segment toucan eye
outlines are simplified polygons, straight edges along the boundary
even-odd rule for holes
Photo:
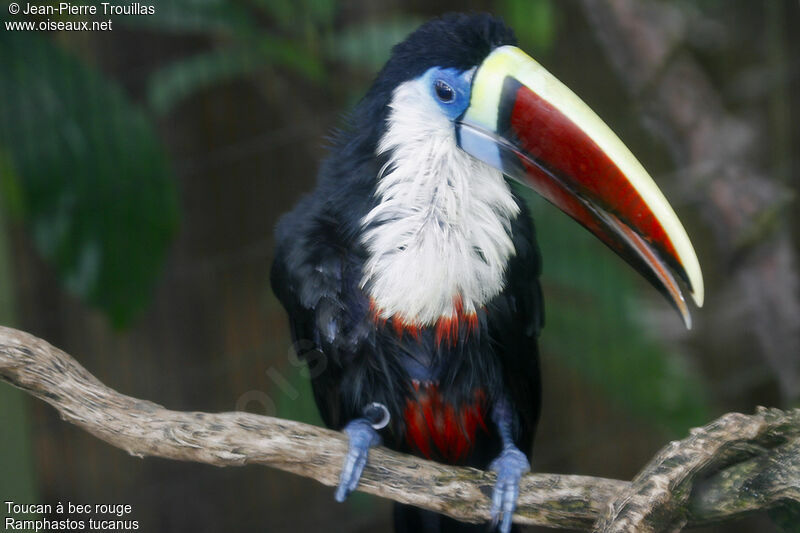
[[[436,94],[440,101],[444,103],[449,103],[453,101],[455,97],[455,93],[452,87],[442,80],[436,80],[434,87]]]

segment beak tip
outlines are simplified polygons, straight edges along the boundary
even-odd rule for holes
[[[690,309],[685,300],[683,295],[679,291],[675,298],[673,301],[674,306],[680,315],[687,330],[692,330],[693,322]]]
[[[698,308],[702,308],[704,303],[704,281],[699,265],[695,258],[694,264],[694,268],[692,269],[692,273],[690,277],[691,283],[689,287],[692,298],[695,304]]]
[[[695,303],[698,308],[702,308],[704,303],[704,292],[701,286],[700,289],[692,292],[691,294],[693,299]]]
[[[697,308],[702,308],[704,301],[704,290],[702,277],[696,278],[696,284],[690,287],[689,293],[691,294],[691,297]],[[686,329],[691,331],[693,327],[693,323],[690,311],[684,303],[680,310]]]
[[[697,307],[698,308],[702,308],[704,303],[704,290],[702,277],[698,277],[696,285],[690,288],[690,292],[692,299]],[[693,324],[692,318],[688,307],[684,305],[680,310],[687,330],[692,330]]]

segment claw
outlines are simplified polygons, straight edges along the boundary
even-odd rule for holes
[[[509,533],[511,528],[513,515],[516,508],[516,504],[519,493],[519,482],[522,475],[530,470],[530,464],[526,456],[516,447],[510,446],[504,449],[500,455],[490,464],[489,469],[497,473],[497,478],[494,488],[492,498],[491,513],[493,524],[499,523],[499,533]]]
[[[364,418],[350,421],[344,429],[349,438],[349,447],[340,476],[339,484],[334,498],[339,502],[343,502],[352,491],[357,487],[367,460],[370,448],[381,443],[380,435],[371,425],[370,421]]]

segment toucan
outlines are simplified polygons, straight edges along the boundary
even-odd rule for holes
[[[345,432],[350,442],[335,497],[341,502],[357,487],[371,448],[381,443],[393,449],[445,463],[491,470],[497,475],[491,498],[492,527],[504,533],[511,531],[520,477],[529,470],[532,444],[539,416],[541,389],[537,338],[544,323],[539,252],[529,209],[512,180],[528,186],[588,229],[660,290],[690,327],[687,291],[699,308],[703,301],[703,280],[696,255],[682,224],[648,173],[610,128],[575,94],[517,46],[512,29],[489,14],[448,14],[427,22],[394,47],[390,57],[367,92],[331,138],[329,152],[318,173],[316,188],[278,221],[271,284],[288,315],[293,340],[310,371],[315,401],[325,425]],[[396,532],[487,531],[487,525],[466,524],[422,509],[396,504],[393,518]]]

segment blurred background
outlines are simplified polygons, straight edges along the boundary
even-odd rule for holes
[[[688,333],[667,303],[619,259],[565,216],[531,196],[543,257],[547,323],[543,334],[544,410],[534,453],[534,470],[629,479],[667,442],[728,411],[752,412],[757,405],[793,407],[800,397],[800,236],[796,195],[800,176],[800,5],[796,0],[675,2],[563,0],[158,0],[153,16],[113,16],[113,32],[16,32],[0,28],[0,323],[29,331],[72,354],[101,381],[122,392],[180,410],[249,411],[320,424],[308,384],[292,353],[285,316],[268,285],[275,221],[314,185],[327,134],[364,92],[393,45],[424,20],[450,10],[491,11],[515,27],[522,47],[576,92],[619,134],[663,188],[694,242],[706,279],[707,307],[694,313],[695,327]],[[390,523],[390,502],[357,494],[342,506],[334,502],[332,488],[263,467],[224,468],[132,457],[61,421],[53,409],[0,382],[0,498],[20,502],[130,503],[142,531],[386,531]],[[766,513],[708,531],[779,531]],[[2,1],[1,22],[29,19],[10,16]],[[28,20],[101,20],[51,16]]]

